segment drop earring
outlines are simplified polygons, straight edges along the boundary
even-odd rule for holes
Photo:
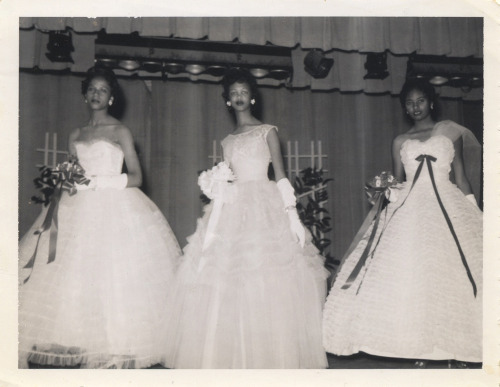
[[[111,98],[108,103],[110,107],[113,103],[113,101]]]
[[[230,101],[226,101],[226,105],[229,107],[231,107],[231,102]]]
[[[251,99],[250,103],[253,105],[255,105],[256,102],[255,99]]]

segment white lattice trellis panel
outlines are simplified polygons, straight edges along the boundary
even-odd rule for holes
[[[323,159],[327,159],[327,155],[322,153],[322,144],[320,140],[315,142],[310,140],[309,149],[309,153],[306,152],[302,153],[298,150],[300,149],[298,141],[287,141],[287,147],[285,157],[287,168],[287,174],[290,181],[293,181],[294,177],[299,176],[301,171],[308,167],[320,169],[327,173],[327,170],[323,169]]]
[[[36,164],[36,167],[46,166],[50,168],[54,168],[61,160],[57,157],[60,155],[64,155],[66,160],[68,152],[64,150],[57,150],[58,142],[58,138],[57,133],[52,133],[52,141],[50,141],[50,133],[46,131],[45,135],[45,139],[43,148],[36,148],[36,152],[43,152],[43,164]]]

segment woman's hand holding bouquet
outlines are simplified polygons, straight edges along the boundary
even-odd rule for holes
[[[230,167],[226,162],[220,162],[211,169],[201,173],[198,179],[198,184],[205,195],[210,199],[217,199],[224,203],[230,203],[234,202],[236,194],[236,186],[232,183],[237,179]]]
[[[389,172],[384,171],[379,175],[374,177],[374,178],[367,182],[365,189],[369,202],[373,205],[380,194],[384,193],[385,197],[391,202],[396,202],[398,199],[398,191],[402,188],[402,184],[398,182],[396,178]]]

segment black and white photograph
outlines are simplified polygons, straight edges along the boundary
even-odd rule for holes
[[[9,337],[9,356],[2,355],[1,386],[50,385],[313,385],[488,385],[498,379],[498,265],[494,251],[499,239],[492,220],[498,222],[498,125],[493,116],[498,113],[498,54],[498,21],[479,6],[463,13],[438,8],[435,14],[406,12],[335,12],[302,12],[297,0],[297,12],[257,15],[245,11],[205,12],[155,5],[152,13],[107,13],[19,11],[9,21],[17,39],[9,43],[15,65],[0,75],[14,85],[10,148],[15,183],[7,183],[19,206],[7,205],[14,218],[8,231],[11,257],[5,265]]]

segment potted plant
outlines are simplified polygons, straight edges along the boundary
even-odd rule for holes
[[[332,256],[328,250],[331,244],[331,239],[324,235],[331,231],[331,218],[327,209],[322,206],[328,201],[327,182],[334,180],[330,178],[324,178],[322,169],[318,169],[315,167],[308,167],[300,172],[300,175],[295,178],[294,185],[297,195],[297,210],[300,218],[305,227],[310,231],[312,238],[312,242],[325,258],[325,266],[330,272],[332,277],[336,270],[340,262]]]

